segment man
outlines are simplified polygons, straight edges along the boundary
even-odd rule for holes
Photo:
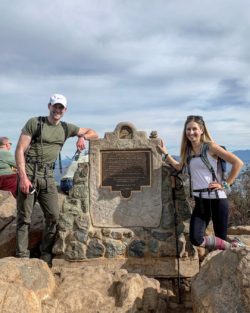
[[[16,161],[19,177],[17,210],[17,236],[16,257],[29,257],[28,242],[28,234],[31,221],[31,215],[35,201],[38,200],[45,216],[45,226],[42,243],[40,248],[41,252],[41,258],[50,265],[52,261],[52,248],[56,233],[59,215],[57,189],[53,173],[54,165],[60,151],[66,139],[75,136],[79,136],[76,145],[81,152],[85,147],[85,140],[98,138],[97,134],[94,130],[87,128],[81,128],[71,124],[60,121],[67,109],[67,100],[63,95],[55,94],[51,96],[48,106],[49,115],[42,120],[36,117],[29,119],[23,128],[16,149]]]
[[[0,190],[10,191],[13,195],[16,198],[17,183],[16,164],[15,159],[13,155],[10,151],[12,144],[9,139],[10,138],[4,137],[0,137]]]

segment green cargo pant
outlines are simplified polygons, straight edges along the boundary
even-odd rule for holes
[[[42,243],[40,248],[41,252],[41,255],[51,254],[52,249],[55,238],[59,216],[58,200],[58,196],[57,189],[54,178],[43,178],[37,177],[34,183],[36,187],[36,192],[33,194],[23,194],[18,187],[17,206],[17,223],[16,246],[16,257],[29,257],[30,254],[28,249],[29,239],[29,232],[31,221],[31,217],[34,205],[36,201],[38,201],[44,214],[45,220],[45,227],[43,232],[43,236]]]

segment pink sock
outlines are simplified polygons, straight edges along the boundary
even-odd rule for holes
[[[206,248],[210,251],[218,249],[221,250],[225,250],[230,248],[230,243],[218,237],[214,236],[205,236],[204,239],[205,243],[204,247]]]

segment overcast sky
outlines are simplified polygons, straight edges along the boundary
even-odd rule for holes
[[[80,126],[94,128],[102,138],[105,132],[113,131],[119,122],[129,121],[139,130],[145,130],[149,136],[151,130],[157,130],[159,135],[166,143],[170,153],[178,154],[183,126],[186,116],[191,114],[203,116],[213,137],[218,143],[226,146],[231,151],[250,148],[250,39],[250,2],[243,0],[153,0],[39,0],[0,0],[0,95],[1,117],[0,134],[9,136],[15,145],[23,125],[30,117],[48,114],[47,105],[50,95],[54,93],[64,94],[68,100],[68,110],[63,119]],[[70,140],[63,149],[64,155],[73,156],[75,150],[74,141]]]

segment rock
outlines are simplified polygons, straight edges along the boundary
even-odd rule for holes
[[[207,263],[215,256],[218,254],[224,252],[221,250],[216,250],[209,252],[208,251],[208,250],[205,251],[208,252],[204,255],[204,259],[202,261],[200,265],[201,267],[205,265]]]
[[[13,256],[15,255],[16,231],[16,219],[13,219],[0,233],[0,258],[4,257]],[[32,221],[30,230],[29,243],[29,248],[32,249],[37,246],[38,246],[42,238],[43,224],[43,220],[44,220],[42,211],[38,203],[36,203],[33,210],[32,217]]]
[[[86,246],[80,242],[75,240],[76,241],[70,241],[66,248],[65,249],[65,257],[70,260],[76,260],[76,259],[80,260],[86,258]],[[53,249],[53,253],[55,250],[56,249]]]
[[[232,249],[224,251],[215,251],[208,255],[208,256],[204,261],[200,271],[192,280],[192,289],[193,313],[208,313],[231,313],[240,312],[245,313],[249,312],[250,304],[250,248],[244,249]]]
[[[102,244],[100,240],[94,239],[92,240],[90,240],[87,249],[86,254],[87,258],[95,258],[102,257],[104,254],[105,248],[103,244]]]
[[[10,313],[42,313],[40,303],[35,294],[33,291],[25,289],[18,285],[14,286],[13,285],[12,283],[4,283],[0,281],[0,302],[1,312]]]
[[[129,248],[129,256],[142,257],[143,257],[145,252],[146,246],[146,245],[145,241],[141,240],[133,240],[130,245]]]
[[[144,293],[143,296],[143,311],[146,312],[153,312],[158,305],[159,299],[160,289],[160,285],[159,281],[155,280],[156,279],[149,278],[145,276],[142,276]]]
[[[198,257],[200,262],[204,260],[204,259],[207,255],[208,254],[208,250],[207,250],[203,247],[196,247],[196,249],[198,253]]]
[[[11,192],[0,190],[0,231],[10,223],[16,218],[16,200],[13,196]]]
[[[0,260],[0,304],[1,312],[12,313],[42,313],[41,301],[49,297],[55,289],[55,280],[47,264],[40,260],[23,258],[19,259],[10,257],[8,258],[4,258]]]
[[[143,286],[143,281],[139,274],[129,274],[126,276],[122,277],[122,281],[119,282],[117,290],[118,296],[118,306],[123,307],[125,311],[134,306],[135,303],[138,308],[142,308],[142,300],[144,291]]]
[[[84,267],[62,267],[54,274],[59,277],[58,288],[53,297],[43,301],[43,313],[75,313],[79,312],[84,313],[112,313],[137,312],[141,310],[141,312],[163,312],[156,309],[160,306],[159,292],[160,293],[160,283],[154,279],[145,277],[138,274],[129,274],[125,269],[116,270],[115,272],[102,269],[104,268],[90,266]]]
[[[105,256],[108,258],[116,257],[120,255],[123,255],[125,251],[126,247],[123,243],[117,240],[110,239],[106,239],[104,243],[106,248],[106,251]]]
[[[228,228],[228,235],[250,235],[250,226],[246,225],[242,225],[240,226],[235,226]]]
[[[106,272],[102,269],[91,267],[89,267],[84,270],[80,269],[62,269],[60,275],[61,283],[55,296],[53,301],[54,305],[55,313],[68,313],[79,312],[83,313],[106,312],[112,312],[112,308],[115,304],[115,300],[112,296],[112,282],[113,284],[112,274]],[[52,301],[45,301],[44,306],[52,305]],[[53,312],[52,310],[47,312]]]

